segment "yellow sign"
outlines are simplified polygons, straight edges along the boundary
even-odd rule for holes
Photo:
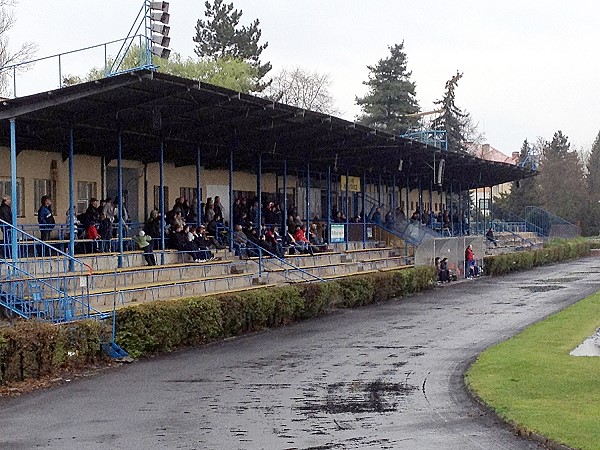
[[[360,192],[361,190],[361,181],[360,177],[349,176],[348,179],[348,191],[353,192]],[[340,187],[342,191],[346,191],[346,176],[342,175],[340,181],[341,185]]]

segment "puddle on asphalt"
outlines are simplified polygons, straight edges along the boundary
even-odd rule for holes
[[[536,280],[536,282],[543,283],[566,283],[578,281],[582,280],[582,278],[580,277],[562,277],[560,278],[552,278],[541,280]]]
[[[326,386],[327,394],[324,401],[307,399],[304,404],[295,408],[306,413],[318,413],[337,414],[384,413],[397,411],[399,401],[417,389],[416,387],[407,383],[390,383],[379,380],[366,383],[358,381],[330,384]]]
[[[562,286],[551,285],[547,286],[539,285],[535,286],[519,286],[520,289],[528,290],[533,293],[541,292],[545,292],[562,289],[566,287]]]
[[[570,353],[571,356],[600,356],[600,327],[594,334],[586,339],[586,340],[573,350]]]

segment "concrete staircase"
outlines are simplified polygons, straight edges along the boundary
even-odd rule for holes
[[[524,251],[539,248],[543,245],[545,239],[539,236],[534,232],[518,232],[514,233],[510,232],[498,232],[493,235],[498,245],[494,245],[492,242],[486,241],[486,254],[491,256],[496,255],[520,251]]]
[[[361,243],[351,245],[345,251],[345,245],[336,247],[333,251],[309,255],[290,255],[285,258],[286,264],[274,258],[264,258],[260,274],[258,258],[240,259],[227,250],[215,251],[216,260],[198,263],[189,262],[189,256],[170,250],[164,252],[164,265],[146,266],[141,252],[124,252],[123,257],[123,267],[118,269],[118,253],[99,253],[80,255],[80,260],[92,268],[91,276],[83,276],[79,273],[62,278],[64,286],[69,292],[77,293],[90,292],[90,306],[101,311],[110,311],[114,306],[119,307],[151,301],[247,290],[266,285],[273,285],[330,279],[382,270],[405,267],[408,261],[403,252],[394,247],[381,247],[374,243],[364,250]],[[60,257],[52,257],[41,260],[32,259],[23,261],[27,268],[43,280],[57,279],[56,270],[67,263]],[[160,263],[160,251],[154,254]]]

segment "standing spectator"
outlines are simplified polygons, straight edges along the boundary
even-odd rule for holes
[[[224,215],[223,206],[220,199],[220,196],[215,196],[213,210],[214,208],[215,217],[217,217],[220,219],[214,219],[218,222],[222,222],[224,218]]]
[[[11,201],[11,197],[7,196],[4,196],[0,205],[0,219],[8,224],[12,224],[12,216]],[[0,227],[2,227],[3,231],[3,246],[4,250],[3,255],[5,257],[9,257],[10,255],[11,236],[12,232],[11,228],[7,225],[0,223]]]
[[[212,221],[215,217],[215,213],[213,201],[211,197],[208,197],[206,202],[203,221],[204,223],[208,223]]]
[[[41,200],[41,205],[38,211],[38,221],[41,234],[41,239],[45,241],[49,240],[51,232],[55,226],[55,219],[52,212],[51,207],[52,202],[50,196],[44,195]]]
[[[465,277],[468,278],[472,278],[475,274],[475,262],[474,253],[472,249],[472,245],[470,244],[466,247],[465,254]]]

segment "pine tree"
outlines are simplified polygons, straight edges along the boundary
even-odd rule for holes
[[[540,194],[539,181],[537,177],[533,176],[512,183],[510,193],[501,195],[494,199],[494,214],[497,218],[510,221],[515,219],[515,217],[522,217],[526,206],[540,206]],[[519,164],[525,163],[531,146],[525,138],[520,151]],[[536,145],[543,145],[545,141],[541,141]]]
[[[389,47],[391,55],[387,58],[380,59],[375,66],[367,66],[370,72],[368,81],[363,82],[369,89],[368,93],[362,98],[356,98],[356,103],[361,107],[362,115],[358,117],[358,121],[368,126],[378,128],[394,134],[402,134],[417,123],[417,118],[409,116],[418,112],[419,108],[415,95],[416,85],[410,79],[412,73],[407,70],[407,58],[404,52],[404,42]]]
[[[213,0],[213,5],[209,1],[205,2],[205,14],[206,20],[198,19],[196,26],[196,35],[193,39],[196,44],[195,53],[201,58],[205,57],[217,59],[230,58],[247,62],[258,71],[254,91],[260,93],[269,84],[262,81],[272,67],[270,62],[261,63],[260,56],[267,47],[269,43],[259,44],[262,34],[259,26],[260,22],[257,18],[248,26],[240,26],[240,20],[243,14],[242,10],[234,9],[233,3],[224,4],[222,0]]]
[[[600,230],[600,132],[593,143],[587,164],[587,174],[586,178],[588,193],[588,208],[583,225],[584,225],[584,234],[588,235],[599,234]]]
[[[465,128],[469,121],[469,115],[456,106],[455,101],[455,91],[459,81],[464,74],[457,72],[457,74],[447,81],[445,87],[446,90],[442,99],[435,101],[434,104],[439,106],[442,111],[441,115],[434,120],[432,124],[433,129],[438,130],[445,130],[448,146],[448,150],[457,152],[462,151],[466,151],[465,140]]]
[[[561,131],[557,131],[554,135],[552,140],[544,145],[540,167],[539,180],[541,191],[542,206],[549,211],[573,223],[581,223],[586,209],[587,197],[583,168],[577,152],[570,150],[570,144],[567,137]]]

